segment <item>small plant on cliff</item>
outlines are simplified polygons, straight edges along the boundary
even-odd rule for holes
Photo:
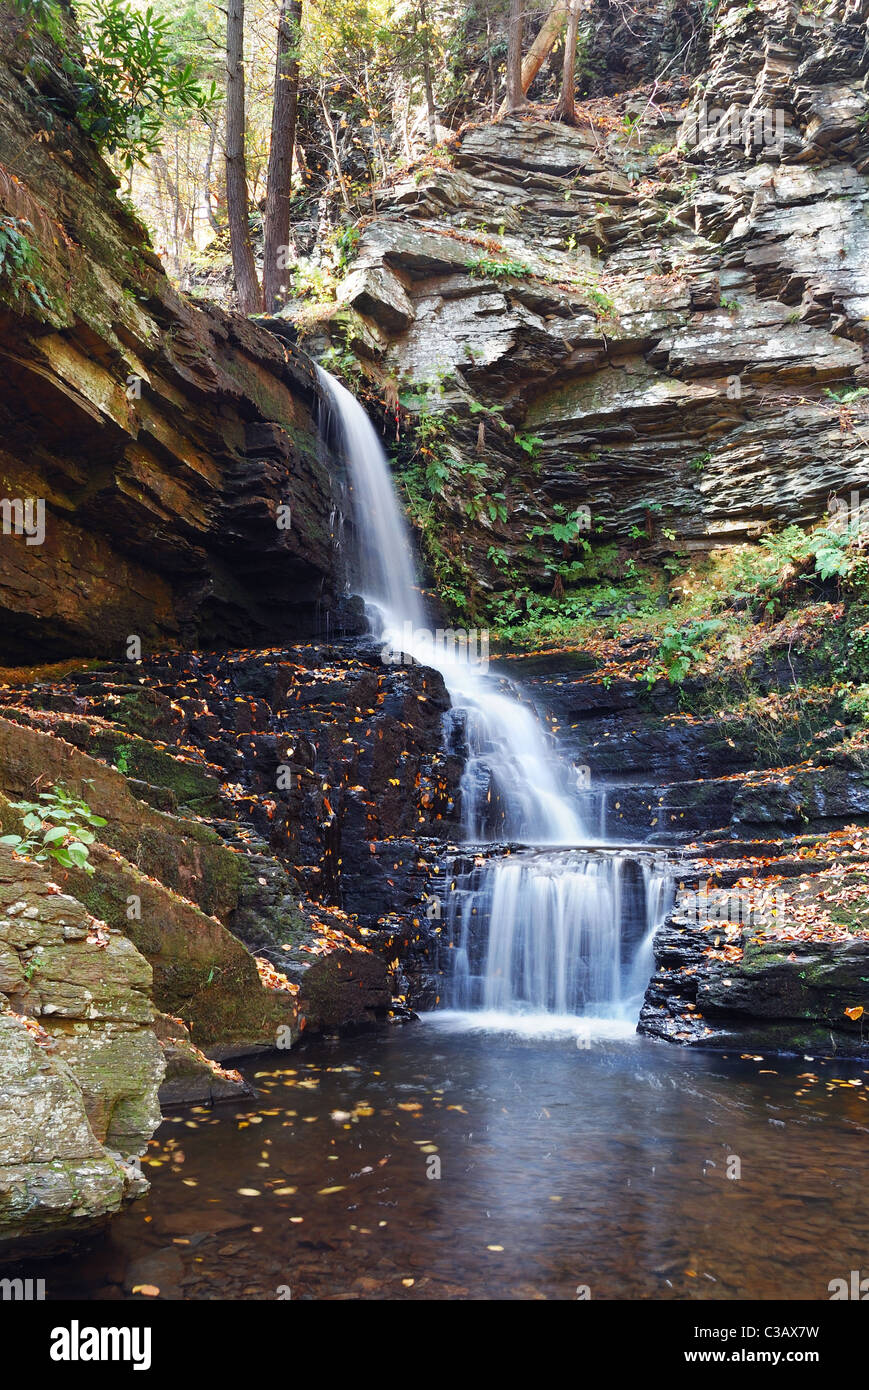
[[[708,638],[723,627],[722,620],[711,619],[693,623],[681,628],[670,626],[666,628],[661,638],[658,651],[659,668],[653,664],[646,676],[647,683],[651,685],[662,675],[677,685],[682,682],[694,664],[705,656],[703,645]]]
[[[89,845],[95,841],[94,827],[104,826],[107,821],[93,812],[86,802],[74,795],[60,782],[53,790],[41,793],[37,802],[12,802],[10,807],[21,813],[25,835],[10,834],[0,838],[0,843],[13,849],[22,858],[43,862],[50,858],[65,868],[81,868],[91,874],[95,871],[89,863]]]
[[[479,256],[468,261],[466,265],[471,274],[483,278],[499,279],[514,278],[522,278],[533,274],[530,266],[523,262],[506,259],[502,260],[497,260],[484,256]]]
[[[851,404],[869,394],[869,388],[863,387],[855,388],[844,388],[838,391],[832,388],[825,388],[824,394],[840,404]]]
[[[42,265],[39,253],[26,234],[26,230],[34,230],[28,221],[8,216],[0,216],[0,293],[19,306],[28,299],[41,316],[51,316],[50,295],[41,278]]]
[[[605,291],[595,288],[586,290],[587,296],[596,318],[615,318],[615,302]]]
[[[538,452],[545,442],[541,436],[516,432],[514,438],[517,445],[534,461]]]

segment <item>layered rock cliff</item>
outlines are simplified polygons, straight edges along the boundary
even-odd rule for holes
[[[221,645],[309,632],[332,590],[329,469],[319,455],[315,420],[319,399],[310,363],[264,329],[174,292],[135,213],[117,196],[117,181],[73,119],[74,104],[58,47],[6,6],[0,48],[0,208],[6,231],[29,247],[30,269],[17,271],[8,257],[0,274],[0,498],[7,502],[0,539],[0,660],[7,664],[66,654],[126,655],[129,636],[138,636],[145,651],[172,645]],[[35,509],[15,514],[15,502]]]
[[[697,553],[759,536],[767,527],[816,521],[834,491],[866,488],[866,407],[844,411],[833,394],[866,381],[869,142],[865,6],[840,1],[817,16],[796,2],[721,6],[692,57],[696,77],[674,75],[667,51],[638,47],[654,78],[640,87],[583,102],[578,129],[552,124],[543,113],[461,128],[445,156],[431,160],[379,197],[329,328],[337,352],[390,403],[399,399],[410,434],[422,423],[444,469],[423,483],[410,479],[432,564],[469,592],[480,615],[518,583],[543,588],[547,542],[527,544],[535,525],[545,534],[578,507],[587,507],[596,550],[645,531],[653,554]],[[592,569],[586,558],[572,582],[579,591]],[[656,31],[648,5],[648,44]]]
[[[73,898],[61,892],[44,867],[12,861],[10,852],[0,846],[0,1096],[0,1243],[37,1236],[45,1246],[61,1231],[90,1228],[147,1186],[136,1164],[160,1119],[158,1089],[164,1073],[163,1055],[153,1029],[150,967],[127,937],[97,921]]]

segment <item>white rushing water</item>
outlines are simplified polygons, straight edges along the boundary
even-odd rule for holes
[[[520,852],[458,875],[448,901],[447,932],[453,958],[444,1000],[456,1010],[482,1009],[494,1014],[577,1015],[634,1021],[652,969],[652,939],[666,904],[670,873],[662,857],[648,852],[601,851],[547,851]]]
[[[566,771],[553,754],[541,722],[504,679],[486,673],[458,643],[438,643],[426,616],[414,573],[413,550],[409,529],[396,494],[385,453],[367,414],[352,394],[330,374],[318,369],[340,424],[348,463],[356,540],[356,576],[359,592],[385,645],[441,672],[454,708],[464,717],[469,754],[462,784],[465,832],[470,840],[515,840],[539,844],[576,844],[588,838],[575,806],[560,786]],[[488,832],[493,800],[501,811],[496,836]]]
[[[571,765],[557,757],[543,725],[510,682],[483,668],[471,646],[439,643],[431,631],[416,579],[413,546],[382,445],[364,409],[348,390],[323,369],[318,369],[341,433],[348,468],[355,537],[354,587],[364,600],[372,628],[385,647],[441,671],[455,714],[464,726],[467,755],[461,786],[464,830],[469,842],[509,841],[553,849],[545,855],[516,855],[483,860],[462,892],[452,895],[446,916],[451,935],[451,1001],[455,1007],[515,1014],[621,1016],[636,1004],[648,978],[654,922],[647,920],[628,944],[623,933],[622,877],[625,855],[555,851],[590,843],[574,797],[569,792]],[[644,865],[646,914],[661,910],[663,888]],[[470,963],[483,950],[478,969]]]

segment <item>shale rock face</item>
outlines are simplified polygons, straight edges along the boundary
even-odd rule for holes
[[[0,49],[0,214],[13,218],[40,258],[38,301],[8,274],[0,278],[0,499],[9,502],[0,539],[0,663],[71,652],[124,655],[129,634],[140,636],[145,650],[169,644],[229,644],[233,639],[311,631],[317,604],[329,601],[332,566],[329,472],[319,457],[315,421],[319,397],[309,362],[256,325],[213,308],[201,308],[172,289],[137,220],[116,197],[116,180],[72,120],[72,96],[55,47],[6,8]],[[34,544],[15,530],[14,502],[44,506],[43,521],[29,527]]]
[[[194,819],[165,814],[137,799],[123,775],[77,749],[53,732],[0,721],[0,783],[9,792],[29,797],[39,776],[75,789],[108,823],[100,832],[105,842],[92,847],[93,874],[57,866],[53,877],[89,909],[128,937],[153,966],[153,998],[160,1011],[181,1017],[192,1028],[195,1042],[221,1056],[269,1047],[281,1025],[293,1026],[295,1011],[291,998],[262,988],[254,958],[221,919],[232,920],[245,876],[245,865],[213,829]],[[0,797],[0,816],[8,830],[18,829],[13,810]]]
[[[476,587],[504,590],[503,569],[535,582],[526,547],[531,526],[552,521],[557,507],[587,506],[601,541],[623,537],[638,526],[666,550],[665,526],[692,552],[757,537],[770,524],[809,523],[824,515],[831,492],[865,489],[869,476],[865,409],[844,410],[829,391],[867,380],[869,147],[866,26],[861,7],[840,2],[815,19],[795,4],[760,0],[757,6],[719,6],[694,95],[683,78],[594,107],[598,128],[568,129],[535,116],[468,128],[456,138],[449,163],[423,168],[382,198],[340,295],[332,336],[354,348],[363,371],[386,396],[397,391],[410,414],[441,417],[450,472],[438,502],[439,539]],[[644,46],[655,35],[657,5],[642,6]],[[621,117],[639,112],[643,118],[627,135]],[[504,508],[478,504],[494,494]]]
[[[60,892],[45,867],[13,861],[10,851],[0,848],[0,1240],[49,1236],[56,1227],[82,1227],[112,1212],[147,1186],[131,1162],[144,1150],[161,1117],[157,1097],[164,1070],[163,1056],[154,1033],[150,967],[128,939],[95,919],[74,899]]]
[[[708,926],[692,924],[677,909],[668,919],[655,940],[656,972],[649,985],[640,1018],[639,1031],[651,1036],[695,1046],[754,1048],[851,1057],[869,1054],[859,1001],[866,998],[869,941],[860,938],[849,942],[750,942],[750,932],[729,938],[743,954],[737,964],[713,956]]]

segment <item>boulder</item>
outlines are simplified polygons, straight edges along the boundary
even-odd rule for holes
[[[90,915],[79,902],[60,891],[47,867],[14,859],[10,849],[0,846],[0,960],[3,974],[0,996],[0,1240],[45,1238],[99,1221],[146,1188],[135,1166],[160,1121],[158,1090],[165,1072],[162,1052],[152,1028],[154,1012],[149,997],[152,971],[130,941]]]

